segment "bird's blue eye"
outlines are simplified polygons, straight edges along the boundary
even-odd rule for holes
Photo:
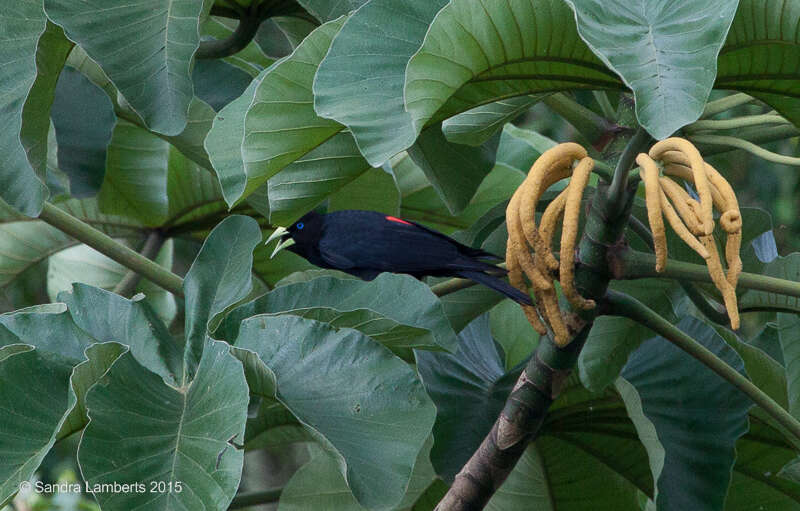
[[[304,224],[302,222],[297,224],[296,225],[296,226],[298,230],[302,230],[304,228]]]

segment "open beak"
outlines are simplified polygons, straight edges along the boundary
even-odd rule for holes
[[[274,239],[279,239],[279,241],[270,257],[272,258],[281,250],[287,247],[294,245],[295,241],[291,237],[287,239],[283,239],[283,237],[289,235],[289,231],[284,227],[277,227],[273,233],[269,237],[266,241],[265,245],[270,243]]]

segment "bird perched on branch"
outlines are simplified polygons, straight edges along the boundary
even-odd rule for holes
[[[270,257],[285,248],[303,257],[318,267],[340,270],[366,280],[372,280],[382,272],[405,273],[416,277],[431,276],[445,276],[466,278],[489,287],[522,304],[532,305],[530,297],[496,276],[507,271],[479,259],[500,259],[493,254],[466,246],[441,233],[413,222],[372,211],[346,210],[325,214],[310,212],[288,228],[278,227],[268,239],[267,243],[277,238],[281,240]]]

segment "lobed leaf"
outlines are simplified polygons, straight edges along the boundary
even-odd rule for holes
[[[408,485],[416,459],[430,433],[436,411],[413,369],[392,355],[390,351],[355,330],[335,328],[316,321],[290,316],[268,316],[260,315],[244,320],[232,352],[244,363],[251,392],[269,398],[275,398],[290,410],[336,459],[338,467],[359,503],[370,509],[390,509],[400,502]]]
[[[595,54],[611,69],[617,73],[634,94],[637,120],[656,139],[666,138],[680,128],[698,119],[702,113],[717,74],[717,57],[733,20],[739,0],[713,0],[699,4],[692,2],[677,2],[669,3],[647,0],[626,1],[566,0],[575,12],[578,32]]]
[[[371,282],[348,278],[322,277],[306,282],[283,285],[256,299],[232,310],[222,323],[218,335],[230,341],[238,337],[241,322],[246,318],[259,314],[281,315],[286,314],[313,318],[327,323],[336,328],[353,328],[382,344],[404,359],[413,360],[413,349],[452,350],[456,344],[455,334],[446,319],[441,304],[426,285],[409,276],[383,273]]]
[[[176,135],[185,129],[189,105],[192,99],[191,61],[199,43],[199,18],[211,5],[205,6],[203,0],[135,0],[109,8],[105,3],[96,1],[75,3],[69,0],[46,0],[44,3],[48,18],[63,28],[70,40],[77,42],[103,69],[134,110],[151,130],[167,135]]]

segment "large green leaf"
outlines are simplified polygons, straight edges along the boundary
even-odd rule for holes
[[[277,225],[285,225],[298,218],[318,204],[327,197],[342,189],[369,170],[370,166],[360,154],[351,134],[344,132],[339,132],[322,144],[294,161],[267,181],[270,210],[270,221]],[[376,194],[373,201],[383,198]]]
[[[189,104],[192,99],[191,60],[199,42],[199,19],[204,10],[211,7],[202,0],[134,0],[111,8],[99,1],[75,3],[69,0],[45,0],[45,7],[48,17],[63,28],[70,39],[81,45],[88,55],[98,63],[135,111],[152,130],[168,135],[176,135],[185,129]]]
[[[148,226],[159,226],[166,220],[168,212],[167,177],[169,146],[165,141],[143,129],[125,121],[119,121],[114,129],[105,164],[105,174],[98,198],[99,208],[105,213],[133,218]]]
[[[541,99],[541,94],[532,96],[520,96],[498,101],[477,107],[452,117],[444,121],[442,125],[442,131],[449,142],[477,146],[482,144],[488,140],[508,122],[521,115]]]
[[[626,85],[633,90],[638,121],[656,139],[666,138],[680,128],[698,119],[703,110],[715,79],[717,58],[734,16],[739,0],[715,0],[701,3],[689,2],[664,3],[653,0],[624,1],[566,0],[576,13],[578,31],[596,55],[620,76]]]
[[[106,167],[107,150],[117,121],[113,109],[113,104],[103,90],[71,66],[66,66],[59,77],[51,114],[57,142],[58,168],[69,176],[71,196],[78,198],[95,196],[102,185]]]
[[[380,167],[379,169],[370,169],[329,197],[328,202],[328,212],[349,209],[362,209],[382,212],[391,215],[400,215],[400,202],[401,198],[393,174]]]
[[[169,152],[168,172],[166,178],[166,193],[169,203],[168,211],[169,217],[162,227],[177,228],[189,228],[184,225],[200,222],[199,228],[208,227],[201,224],[203,220],[208,221],[209,216],[216,218],[223,216],[227,209],[220,190],[218,182],[211,173],[186,157],[179,151],[171,148]]]
[[[248,399],[248,391],[241,364],[230,354],[228,344],[209,340],[193,381],[187,385],[176,388],[165,384],[162,378],[142,367],[131,354],[122,355],[98,384],[89,391],[86,401],[91,421],[83,433],[78,455],[82,473],[89,487],[106,484],[143,484],[144,490],[127,492],[95,491],[94,496],[103,509],[126,511],[139,507],[154,510],[192,509],[221,511],[227,508],[239,484],[244,453],[228,443],[241,441],[244,431]],[[151,481],[164,485],[151,493]]]
[[[505,369],[508,370],[530,357],[539,342],[540,335],[532,327],[528,321],[522,309],[517,303],[510,300],[503,300],[489,312],[491,334],[502,348],[505,355],[504,364]]]
[[[417,457],[430,433],[436,411],[413,369],[394,356],[386,349],[355,330],[347,329],[338,330],[320,322],[292,316],[269,316],[259,315],[243,321],[233,352],[243,360],[251,392],[281,401],[336,457],[341,472],[359,502],[370,509],[390,509],[401,501]]]
[[[213,59],[201,59],[196,62],[192,74],[195,95],[210,106],[216,111],[220,110],[226,105],[241,95],[249,85],[253,77],[247,73],[221,60]]]
[[[25,214],[33,217],[38,214],[47,195],[47,190],[42,180],[31,167],[20,137],[23,121],[23,109],[37,77],[36,61],[38,42],[46,27],[46,21],[41,2],[36,0],[23,0],[4,7],[0,13],[0,84],[0,116],[4,128],[0,137],[0,152],[3,156],[3,170],[0,174],[0,193],[3,199]]]
[[[736,443],[736,459],[725,505],[725,511],[745,511],[759,508],[795,511],[800,509],[800,484],[784,477],[781,471],[783,467],[797,456],[797,452],[780,432],[751,413],[750,420],[750,431]]]
[[[615,381],[631,355],[643,341],[651,337],[653,332],[646,327],[626,318],[609,316],[602,316],[595,319],[585,345],[579,356],[577,365],[582,383],[589,389],[600,390]],[[620,281],[612,283],[612,288],[634,296],[664,317],[671,321],[676,321],[681,303],[686,297],[681,288],[673,281],[650,279],[642,279],[634,281]]]
[[[179,134],[175,136],[161,136],[188,158],[205,169],[209,170],[213,169],[204,145],[204,141],[212,126],[213,120],[215,116],[214,110],[207,104],[201,100],[195,97],[190,103],[186,128]]]
[[[432,120],[446,118],[479,105],[508,97],[530,93],[577,88],[619,88],[621,84],[616,76],[595,56],[578,36],[572,11],[560,0],[497,2],[485,0],[457,0],[450,3],[439,12],[427,32],[424,43],[408,63],[405,79],[405,103],[417,133]]]
[[[221,325],[218,335],[231,342],[239,335],[240,324],[244,319],[257,314],[286,314],[302,316],[326,322],[337,328],[344,327],[354,328],[390,349],[404,359],[414,360],[412,349],[452,350],[456,344],[455,334],[447,321],[439,301],[424,284],[409,276],[384,273],[370,282],[350,278],[320,277],[310,281],[280,286],[253,301],[240,306],[231,311]]]
[[[223,193],[228,204],[234,202],[244,191],[247,177],[242,156],[241,144],[244,137],[244,118],[248,108],[254,97],[255,91],[259,83],[259,79],[254,79],[240,97],[223,107],[214,118],[212,125],[204,141],[204,148],[207,152],[211,163],[219,181]]]
[[[299,4],[316,18],[323,22],[329,21],[343,15],[347,14],[352,10],[356,9],[368,1],[366,0],[298,0]]]
[[[342,131],[344,127],[337,123],[318,118],[312,108],[311,82],[313,75],[308,68],[317,65],[330,41],[343,21],[339,20],[320,27],[291,54],[261,73],[241,96],[226,106],[217,117],[205,143],[228,205],[237,202],[268,182],[270,220],[275,224],[289,223],[367,171],[370,167],[360,154],[351,134]],[[263,126],[273,126],[279,116],[282,128],[263,131]],[[267,158],[263,164],[253,163],[252,158]]]
[[[426,352],[417,352],[418,367],[427,391],[437,408],[437,419],[433,429],[435,442],[431,454],[431,460],[438,474],[446,481],[451,482],[492,427],[519,375],[520,367],[515,371],[507,373],[504,366],[504,361],[491,335],[488,315],[483,315],[473,321],[461,331],[457,350],[454,354]]]
[[[634,485],[602,460],[591,456],[591,446],[571,443],[554,438],[546,438],[529,446],[507,479],[490,500],[485,509],[489,511],[503,511],[513,509],[535,509],[545,511],[587,511],[597,509],[600,502],[607,509],[638,510],[638,490]]]
[[[295,416],[284,406],[280,402],[262,397],[262,401],[255,416],[250,415],[247,421],[244,442],[244,450],[280,448],[292,443],[303,442],[310,442],[314,440],[313,436],[306,430]]]
[[[341,130],[342,126],[335,122],[319,118],[313,110],[311,87],[314,69],[322,59],[331,41],[343,23],[343,19],[327,23],[311,33],[290,56],[275,63],[260,74],[255,80],[252,100],[245,110],[243,137],[240,142],[245,174],[235,187],[222,182],[224,194],[229,205],[234,204],[247,195],[284,167],[323,143]]]
[[[155,315],[153,310],[140,296],[133,299],[129,299],[93,286],[75,283],[70,292],[61,292],[57,298],[66,304],[76,325],[93,337],[96,341],[106,343],[115,342],[127,346],[131,355],[142,367],[160,376],[168,383],[177,385],[182,367],[180,347],[173,339],[163,324]]]
[[[751,94],[768,103],[796,125],[800,125],[800,31],[800,3],[796,0],[783,1],[741,0],[725,43],[719,55],[717,80],[715,86],[719,88],[741,90]]]
[[[796,418],[800,417],[800,315],[794,314],[778,313],[777,317],[778,333],[778,337],[783,355],[786,371],[786,380],[788,395],[788,408],[791,414]]]
[[[258,223],[250,217],[235,215],[228,217],[212,230],[184,279],[185,307],[186,311],[185,332],[186,338],[183,383],[187,383],[187,376],[200,361],[209,328],[215,329],[220,319],[218,315],[230,306],[246,297],[252,288],[251,269],[253,261],[252,251],[262,238]]]
[[[396,153],[412,145],[417,135],[403,101],[403,90],[406,65],[409,59],[420,46],[430,23],[441,7],[445,5],[446,0],[397,2],[392,0],[373,0],[360,8],[347,20],[320,65],[313,84],[315,109],[320,116],[333,119],[349,127],[364,157],[373,165],[381,165]]]
[[[652,494],[653,481],[647,463],[647,454],[637,437],[634,425],[628,417],[619,397],[610,388],[600,394],[587,391],[574,374],[565,380],[560,396],[551,406],[538,438],[527,450],[505,482],[489,502],[487,509],[498,511],[507,509],[588,510],[596,509],[599,502],[610,509],[630,510],[639,509],[636,503],[640,494]]]
[[[81,394],[76,396],[70,383],[74,368],[86,359],[84,352],[94,340],[75,325],[63,304],[49,304],[0,315],[0,371],[3,383],[0,387],[0,408],[4,410],[0,432],[0,450],[5,461],[0,467],[0,504],[16,492],[20,482],[30,478],[52,446],[68,417],[72,423],[80,423],[81,410],[74,410],[86,387],[92,383],[91,374],[82,373],[78,379],[73,380],[74,390]],[[95,360],[99,367],[108,361]]]
[[[402,195],[401,213],[403,217],[420,222],[443,232],[452,234],[456,230],[469,228],[491,210],[509,199],[524,178],[524,173],[512,167],[504,160],[503,151],[510,144],[503,142],[513,137],[506,136],[505,131],[501,138],[496,165],[480,184],[468,204],[457,216],[453,216],[440,196],[428,180],[423,172],[405,152],[392,160],[391,165]],[[529,149],[521,159],[528,156],[535,158],[534,151]],[[530,167],[530,161],[525,168]]]
[[[20,483],[30,479],[55,441],[56,435],[68,406],[69,379],[71,368],[69,364],[27,347],[29,351],[8,355],[9,350],[17,351],[18,346],[0,347],[0,409],[2,413],[0,420],[0,454],[4,462],[0,465],[0,506],[18,491]]]
[[[423,171],[437,193],[445,203],[452,214],[458,214],[468,205],[481,183],[494,166],[500,136],[496,135],[480,146],[476,147],[453,144],[447,141],[439,126],[434,126],[425,131],[408,150],[408,154]]]
[[[44,175],[47,162],[51,112],[60,72],[73,45],[66,37],[60,27],[48,22],[45,31],[40,38],[37,47],[36,62],[37,76],[26,101],[23,114],[20,138],[26,150],[29,162],[36,173],[40,176]]]
[[[635,387],[641,399],[641,412],[653,425],[658,438],[640,436],[651,457],[654,479],[658,481],[655,501],[660,509],[722,509],[729,484],[735,457],[735,443],[748,429],[747,413],[752,404],[741,392],[695,359],[661,337],[654,337],[645,342],[631,356],[621,376]],[[745,372],[742,360],[713,329],[699,320],[687,316],[676,325],[738,371]],[[654,463],[653,455],[660,457],[658,463]]]
[[[202,167],[210,170],[212,167],[204,146],[205,137],[211,128],[215,114],[211,106],[194,96],[189,104],[188,116],[185,129],[176,135],[166,135],[156,132],[155,134],[167,141],[187,157]],[[77,45],[70,54],[67,61],[68,65],[78,70],[94,84],[104,90],[107,96],[111,100],[115,113],[120,117],[141,126],[145,126],[130,105],[124,101],[116,86],[110,80],[103,70]]]
[[[293,273],[314,269],[315,267],[304,258],[287,250],[282,250],[272,258],[271,254],[273,250],[272,246],[259,245],[254,252],[254,260],[253,271],[266,283],[271,286],[275,285],[284,278]]]
[[[319,452],[294,474],[281,493],[279,511],[303,511],[311,509],[324,509],[328,511],[360,511],[364,509],[352,495],[341,473],[336,458]],[[432,441],[432,436],[418,454],[408,487],[402,501],[392,509],[396,511],[417,510],[413,506],[436,477],[429,459],[429,454]]]

